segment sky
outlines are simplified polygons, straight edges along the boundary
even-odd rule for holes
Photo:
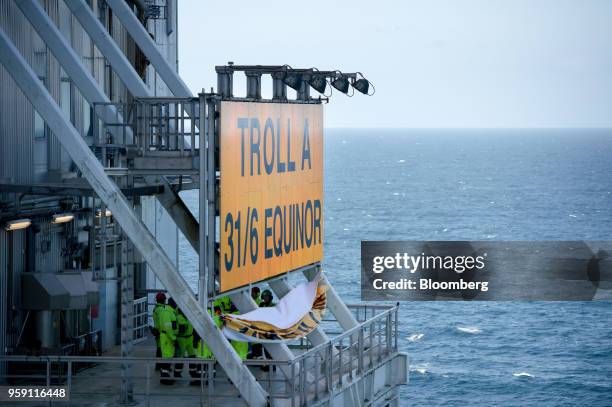
[[[285,0],[234,1],[180,0],[178,14],[179,34],[179,73],[194,93],[217,86],[214,66],[232,61],[238,64],[288,64],[294,67],[361,72],[375,85],[376,93],[371,98],[358,93],[351,98],[335,91],[325,109],[326,127],[492,128],[498,127],[612,127],[612,0],[424,0],[420,1],[362,0],[313,0],[306,2],[289,2]],[[245,81],[242,73],[235,73],[234,96],[245,96]],[[263,79],[263,97],[271,94],[271,81]]]

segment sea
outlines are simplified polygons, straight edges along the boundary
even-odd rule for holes
[[[360,241],[370,240],[612,240],[612,129],[326,129],[324,148],[324,270],[338,292],[348,302],[360,301]],[[399,347],[409,355],[410,383],[401,389],[401,405],[420,406],[579,406],[612,406],[612,302],[402,302],[400,310]],[[179,250],[180,271],[195,290],[197,286],[197,257],[183,238]],[[198,191],[186,191],[181,194],[197,216]]]

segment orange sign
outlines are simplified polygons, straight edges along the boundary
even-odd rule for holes
[[[275,276],[321,260],[323,249],[323,122],[322,104],[259,103],[253,102],[221,102],[220,115],[220,249],[220,288],[222,292]]]

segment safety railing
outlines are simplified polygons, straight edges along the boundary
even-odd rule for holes
[[[92,149],[107,171],[114,175],[121,175],[128,170],[133,169],[155,173],[155,159],[164,158],[174,159],[176,163],[164,163],[165,167],[159,169],[163,175],[164,170],[192,170],[190,160],[198,157],[197,140],[200,136],[200,113],[199,98],[139,98],[129,103],[98,103],[93,106],[98,117],[106,117],[106,123],[99,120],[94,121]],[[115,114],[112,118],[106,113],[112,105]],[[154,159],[148,162],[142,160],[146,158]]]
[[[57,356],[0,356],[0,364],[4,365],[4,369],[0,369],[0,383],[17,386],[26,385],[66,386],[70,397],[69,405],[80,405],[94,401],[101,403],[113,404],[125,397],[121,395],[122,383],[129,382],[129,392],[130,398],[146,406],[155,405],[172,405],[180,400],[181,404],[210,406],[217,402],[222,404],[231,399],[238,399],[240,394],[214,359],[179,358],[95,357]],[[270,394],[272,399],[281,397],[286,399],[291,393],[290,384],[280,372],[282,367],[290,365],[289,361],[267,360],[247,360],[243,362],[257,375],[263,389]],[[183,368],[183,376],[168,378],[175,383],[171,386],[163,385],[155,366],[162,364],[173,366],[181,364],[190,368]],[[193,377],[187,371],[194,368],[196,373]],[[83,371],[82,366],[91,366]]]
[[[149,327],[148,320],[148,308],[147,297],[142,297],[134,300],[133,305],[133,333],[134,331],[133,339],[133,343],[136,344],[143,341],[147,339]]]
[[[293,405],[302,406],[326,400],[331,394],[342,389],[367,375],[385,363],[398,352],[398,305],[378,305],[350,304],[349,307],[361,324],[334,337],[328,342],[311,348],[291,361],[290,396]],[[283,398],[288,395],[278,395]]]
[[[224,392],[216,392],[214,383],[220,386],[227,382],[227,377],[220,374],[217,378],[214,374],[216,364],[214,360],[178,358],[166,359],[144,358],[54,356],[0,356],[0,363],[4,364],[0,381],[9,385],[26,385],[67,386],[71,405],[80,405],[90,401],[113,403],[119,401],[122,382],[127,379],[131,385],[129,392],[130,398],[141,401],[148,407],[153,399],[190,398],[210,405],[211,401],[231,397],[237,397],[237,391],[228,391],[227,384]],[[180,384],[173,387],[174,391],[168,391],[168,387],[159,384],[159,378],[155,371],[155,365],[165,363],[172,365],[185,364],[195,366],[198,373],[195,377],[186,376],[171,379]],[[78,373],[79,367],[85,365],[95,367]],[[179,386],[194,381],[196,386]],[[127,365],[123,375],[119,373]]]
[[[175,151],[180,152],[180,156],[196,156],[196,140],[199,136],[199,99],[157,99],[140,99],[137,105],[138,110],[137,117],[139,121],[136,128],[136,144],[142,147],[145,155],[154,150]]]
[[[130,396],[148,406],[154,399],[157,405],[161,401],[192,400],[194,404],[206,405],[238,398],[238,393],[218,364],[214,360],[187,358],[160,359],[146,358],[51,356],[0,356],[0,362],[5,364],[0,380],[10,384],[39,384],[68,386],[72,404],[77,405],[84,400],[104,402],[118,401],[123,378],[131,383]],[[389,361],[398,353],[398,305],[363,305],[348,305],[361,324],[334,337],[330,341],[317,346],[300,349],[297,341],[292,348],[299,354],[291,360],[256,359],[244,361],[268,394],[272,405],[276,399],[292,406],[300,406],[324,403],[333,395],[369,375]],[[189,369],[183,369],[183,377],[177,378],[174,386],[159,385],[159,376],[155,371],[155,364],[186,364],[198,374],[192,378],[188,373]],[[96,368],[76,371],[77,366],[100,366]],[[32,366],[38,367],[35,374]],[[127,367],[120,375],[121,369]]]

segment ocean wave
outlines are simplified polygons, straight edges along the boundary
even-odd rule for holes
[[[477,334],[481,332],[481,331],[479,328],[475,327],[467,327],[457,326],[456,329],[461,332],[466,333],[473,334]]]
[[[409,336],[407,338],[408,341],[415,342],[421,339],[424,335],[423,333],[417,333]]]
[[[428,372],[426,368],[426,366],[420,365],[414,365],[416,366],[411,366],[409,369],[410,372],[416,372],[422,375],[424,375]]]
[[[535,377],[535,376],[527,372],[514,372],[513,375],[515,377],[527,377],[531,378]]]

